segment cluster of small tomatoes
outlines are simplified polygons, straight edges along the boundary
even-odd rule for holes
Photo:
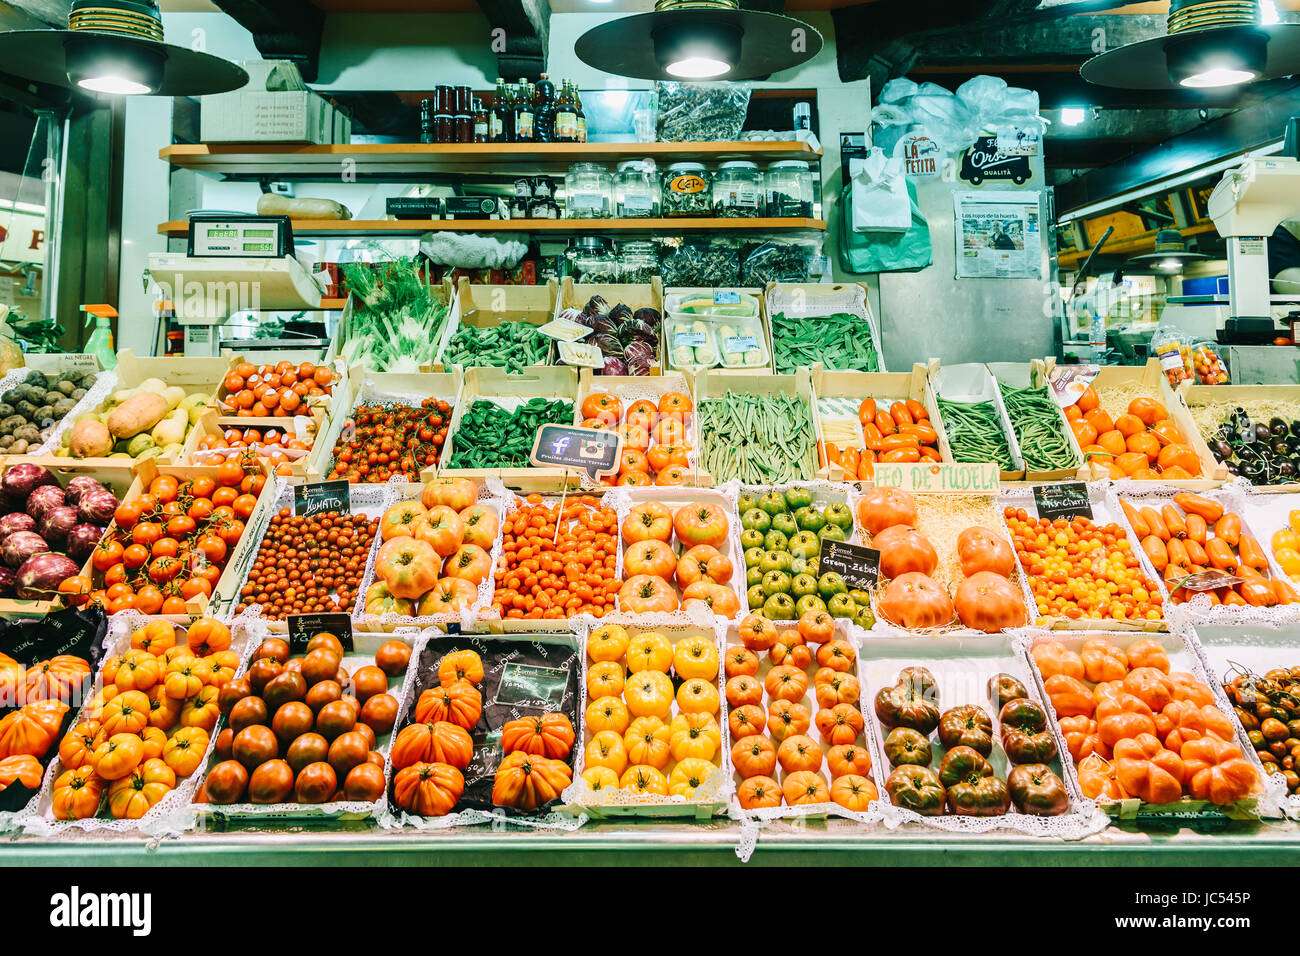
[[[353,483],[383,483],[396,474],[417,482],[422,468],[438,464],[452,417],[452,406],[444,400],[427,398],[419,406],[397,405],[359,405],[335,442],[333,463],[328,477],[334,479],[345,478]]]
[[[83,582],[91,588],[89,602],[102,604],[110,614],[134,608],[144,614],[183,614],[187,600],[211,596],[230,555],[242,535],[268,476],[254,463],[230,461],[205,470],[206,474],[185,478],[164,473],[150,482],[146,492],[117,506],[112,525],[90,558],[97,582]]]
[[[602,484],[642,486],[651,485],[670,486],[687,484],[694,476],[690,469],[691,446],[689,440],[693,404],[689,396],[679,392],[665,393],[656,403],[648,399],[635,400],[624,410],[623,402],[615,395],[605,392],[595,392],[586,396],[581,405],[582,427],[619,431],[623,437],[623,449],[618,475],[602,478]]]
[[[206,435],[199,442],[199,450],[207,451],[224,450],[235,453],[251,448],[258,458],[263,458],[276,475],[289,476],[293,475],[292,458],[286,452],[293,450],[308,452],[312,447],[311,442],[298,439],[291,433],[274,427],[262,428],[251,428],[225,427],[221,435]]]
[[[309,398],[331,395],[334,372],[328,367],[306,362],[296,365],[286,360],[273,365],[254,365],[245,361],[226,374],[219,402],[224,412],[241,417],[288,417],[296,415]]]

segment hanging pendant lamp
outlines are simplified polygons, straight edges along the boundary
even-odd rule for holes
[[[1130,257],[1125,262],[1123,268],[1126,273],[1149,270],[1155,274],[1173,275],[1179,273],[1190,262],[1207,260],[1212,258],[1207,254],[1188,251],[1184,238],[1177,229],[1170,228],[1158,230],[1153,252]]]
[[[583,62],[606,73],[638,79],[737,81],[756,78],[795,67],[814,57],[824,45],[820,32],[804,22],[778,14],[739,9],[737,0],[656,0],[654,12],[616,19],[587,31],[575,42],[575,53]]]
[[[1083,64],[1080,71],[1084,80],[1098,85],[1130,89],[1213,89],[1300,73],[1300,23],[1263,26],[1259,0],[1172,0],[1167,20],[1167,35],[1126,45],[1094,57]]]
[[[204,95],[242,88],[249,78],[240,66],[216,56],[165,43],[163,27],[156,0],[75,0],[70,11],[68,29],[0,32],[0,71],[45,84],[117,95]]]

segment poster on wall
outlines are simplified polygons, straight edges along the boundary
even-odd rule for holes
[[[1035,190],[956,192],[954,196],[955,209],[956,278],[1042,278],[1042,237],[1040,217],[1040,192]]]

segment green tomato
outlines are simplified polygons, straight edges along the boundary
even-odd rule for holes
[[[802,507],[795,512],[794,517],[799,528],[804,531],[815,532],[821,529],[826,523],[826,519],[823,513],[814,507]]]
[[[795,601],[786,593],[775,593],[768,597],[764,603],[761,610],[762,615],[771,620],[793,620],[795,611]]]
[[[791,558],[789,554],[783,551],[769,550],[764,553],[759,565],[765,573],[775,570],[788,572],[790,570]]]
[[[841,575],[837,572],[827,572],[818,579],[818,590],[823,599],[829,600],[833,595],[844,594],[847,599],[847,586]]]
[[[849,594],[859,606],[870,607],[871,597],[868,591],[860,589],[850,589]]]
[[[763,531],[753,528],[743,530],[740,538],[743,549],[747,550],[755,548],[762,549],[765,536]]]
[[[780,531],[774,529],[767,532],[764,538],[764,547],[770,551],[787,551],[789,540],[787,535]]]
[[[813,611],[824,612],[827,610],[826,604],[819,595],[813,594],[808,594],[801,597],[796,600],[796,611],[799,617],[811,610]]]
[[[857,614],[854,620],[859,626],[865,629],[870,629],[874,626],[875,620],[874,615],[869,604],[858,604],[857,605]]]
[[[805,488],[793,488],[785,492],[784,497],[787,508],[792,511],[812,505],[813,496],[811,491]]]
[[[793,516],[786,512],[783,512],[772,517],[772,529],[779,531],[787,536],[791,536],[797,533],[799,529]]]
[[[788,547],[792,556],[809,560],[817,558],[820,552],[821,543],[817,535],[810,531],[805,530],[795,533],[789,540]]]
[[[758,501],[758,506],[770,515],[774,516],[785,512],[786,508],[783,496],[778,492],[768,492],[761,496]]]
[[[792,578],[790,591],[794,597],[798,598],[807,595],[817,595],[817,580],[813,575],[806,573],[798,573]]]
[[[845,591],[831,595],[827,602],[828,612],[833,616],[839,618],[854,619],[858,612],[857,605]]]
[[[765,573],[759,565],[748,566],[746,573],[746,587],[748,588],[758,584],[761,584]]]
[[[767,598],[760,584],[749,587],[746,595],[748,606],[751,611],[757,611],[762,608]]]
[[[760,546],[751,546],[744,549],[744,556],[745,566],[748,568],[759,564],[765,554],[764,549]]]
[[[741,513],[741,524],[743,529],[755,529],[765,534],[771,526],[771,516],[760,508],[754,507]]]
[[[791,588],[791,577],[786,571],[774,570],[764,574],[761,584],[762,588],[766,595],[770,595],[778,593],[788,593]]]
[[[846,531],[837,525],[828,523],[827,525],[820,529],[817,533],[820,539],[824,540],[829,539],[840,541],[846,541]]]
[[[827,522],[840,528],[847,533],[853,529],[853,518],[851,510],[845,503],[836,502],[827,506],[824,513]]]
[[[738,499],[738,513],[743,514],[747,511],[758,506],[757,496],[747,493],[742,493]]]

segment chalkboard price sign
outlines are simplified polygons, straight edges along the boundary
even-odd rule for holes
[[[537,466],[555,466],[586,471],[593,481],[604,475],[615,474],[619,468],[622,438],[619,432],[549,424],[540,427],[537,431],[530,459]]]
[[[303,653],[311,639],[322,632],[327,632],[337,637],[343,645],[345,651],[352,651],[354,647],[350,614],[344,613],[313,613],[287,616],[290,650],[294,654]]]
[[[880,556],[879,550],[829,539],[822,542],[821,546],[819,572],[823,574],[833,571],[839,573],[851,589],[872,589],[878,584]]]
[[[331,511],[346,513],[350,511],[350,484],[346,479],[297,485],[294,490],[294,513],[298,516],[309,516]]]
[[[1058,518],[1072,518],[1081,516],[1091,520],[1093,513],[1086,485],[1082,482],[1067,482],[1063,483],[1036,485],[1033,489],[1036,510],[1040,518],[1051,520]]]

